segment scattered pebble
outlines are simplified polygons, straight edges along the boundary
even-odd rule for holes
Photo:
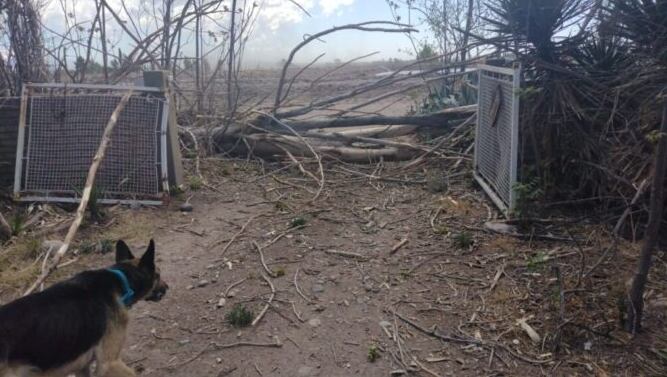
[[[310,326],[315,328],[320,326],[322,322],[321,321],[319,318],[316,317],[309,319],[308,323]]]
[[[193,206],[189,203],[184,203],[179,206],[179,210],[183,212],[192,212],[193,210]]]
[[[218,302],[216,306],[219,308],[223,307],[226,303],[226,299],[225,298],[221,298]]]
[[[209,283],[209,281],[205,279],[202,279],[204,280],[200,280],[197,284],[197,287],[204,287],[208,285]]]

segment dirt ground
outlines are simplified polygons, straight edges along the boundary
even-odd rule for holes
[[[584,223],[570,224],[577,243],[536,239],[563,236],[562,223],[539,229],[530,241],[485,232],[484,222],[499,215],[466,177],[451,180],[446,188],[423,182],[429,167],[410,175],[399,175],[387,166],[354,166],[335,163],[325,165],[327,184],[317,201],[310,202],[316,189],[296,168],[236,160],[207,159],[202,166],[206,183],[201,189],[188,191],[165,208],[109,208],[105,220],[82,230],[76,257],[51,280],[58,280],[86,268],[99,268],[112,263],[113,255],[92,250],[83,255],[84,245],[104,239],[125,238],[138,253],[152,236],[157,241],[158,263],[171,289],[160,303],[141,302],[132,309],[132,318],[123,358],[142,376],[388,376],[392,375],[459,376],[597,375],[610,376],[664,375],[667,349],[665,267],[664,253],[659,253],[647,295],[646,332],[632,339],[619,330],[616,302],[624,280],[635,265],[637,246],[624,243],[604,254],[611,243],[599,226]],[[256,326],[235,328],[225,318],[236,304],[247,306],[257,317],[273,294],[267,280],[275,287],[275,296]],[[39,264],[31,261],[29,267],[0,268],[0,296],[5,302],[18,294],[27,281],[8,278]],[[4,262],[26,241],[6,246]],[[519,323],[523,318],[538,338],[533,341]],[[189,199],[193,212],[179,212],[179,205]],[[578,271],[587,271],[599,261],[598,266],[578,283]],[[258,245],[274,278],[262,267]],[[561,320],[559,292],[563,292],[565,305]],[[558,267],[564,278],[557,280],[553,268]],[[386,177],[372,180],[359,174]]]

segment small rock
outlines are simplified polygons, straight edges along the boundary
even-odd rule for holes
[[[310,326],[315,328],[320,326],[321,324],[322,323],[320,319],[315,317],[316,318],[311,318],[308,322],[308,323]]]
[[[178,344],[182,346],[190,343],[191,341],[188,339],[184,339],[178,342]]]
[[[315,306],[314,311],[319,312],[323,312],[326,308],[327,307],[322,305],[318,304],[316,305]]]
[[[221,362],[222,364],[222,359],[218,357],[216,359],[216,363],[220,364]]]
[[[517,228],[516,226],[500,222],[486,222],[484,225],[485,228],[494,232],[502,234],[513,234],[517,233]]]
[[[232,298],[236,296],[238,292],[236,289],[233,289],[229,291],[227,295],[227,298]]]
[[[314,284],[311,289],[314,294],[324,293],[324,286],[321,284]]]
[[[591,341],[588,341],[584,343],[584,348],[586,351],[590,351],[592,349],[592,345],[593,345]]]
[[[189,285],[185,288],[188,290],[191,290],[195,287],[193,285]]]
[[[226,299],[225,298],[221,298],[218,302],[216,306],[219,308],[223,307],[226,303]]]
[[[183,212],[191,212],[193,211],[193,207],[191,204],[186,202],[187,203],[184,203],[179,206],[179,210]]]
[[[209,281],[204,279],[202,280],[201,280],[197,283],[197,287],[204,287],[208,285],[209,283]]]

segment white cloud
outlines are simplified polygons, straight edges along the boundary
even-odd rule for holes
[[[320,0],[319,5],[322,9],[323,13],[326,15],[330,15],[340,8],[352,5],[356,0]]]
[[[288,1],[284,0],[266,0],[262,7],[260,17],[260,22],[267,26],[272,31],[278,30],[282,24],[298,23],[304,19],[305,13],[295,5]],[[299,0],[299,4],[304,8],[310,10],[314,5],[314,0]]]

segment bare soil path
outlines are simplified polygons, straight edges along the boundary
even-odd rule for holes
[[[141,302],[134,307],[124,359],[143,376],[389,376],[400,371],[419,376],[653,375],[664,365],[656,354],[665,344],[665,311],[659,305],[665,297],[665,262],[656,264],[648,307],[647,328],[654,329],[633,342],[617,330],[616,306],[610,276],[626,276],[634,264],[635,250],[613,252],[614,264],[606,259],[579,288],[574,279],[582,258],[574,243],[514,239],[485,232],[482,224],[496,213],[464,177],[436,190],[416,177],[396,176],[393,183],[331,172],[350,167],[330,165],[326,189],[320,200],[309,204],[311,184],[295,168],[274,173],[243,162],[207,160],[203,166],[210,188],[192,192],[193,213],[178,212],[179,201],[160,209],[115,209],[113,225],[107,229],[87,229],[83,237],[125,237],[138,252],[152,236],[157,241],[158,263],[171,289],[160,303]],[[265,314],[254,327],[234,328],[225,318],[236,304],[245,305],[257,316],[273,292],[264,277],[275,287],[275,296]],[[601,255],[607,242],[593,226],[572,231],[587,238],[582,243],[588,267]],[[565,326],[559,320],[559,284],[550,268],[557,265],[564,274],[567,305]],[[64,273],[110,264],[111,255],[90,254]],[[541,339],[535,343],[517,322],[524,317]],[[551,347],[560,325],[561,348]],[[255,243],[260,247],[271,277],[261,263]],[[425,333],[441,334],[447,341]]]

